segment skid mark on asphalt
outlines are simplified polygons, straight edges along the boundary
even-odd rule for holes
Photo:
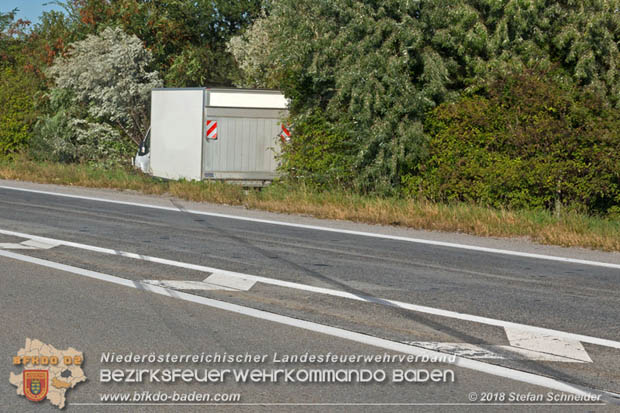
[[[620,344],[607,340],[496,320],[390,300],[365,295],[359,293],[329,289],[268,278],[164,259],[59,240],[0,230],[4,235],[18,235],[31,239],[18,245],[28,244],[46,247],[59,245],[123,257],[210,273],[211,275],[202,281],[178,279],[145,280],[141,282],[150,286],[162,287],[170,290],[187,291],[195,290],[214,291],[218,290],[232,292],[248,291],[258,282],[268,285],[321,294],[334,297],[345,298],[395,308],[402,311],[410,311],[463,320],[500,327],[506,330],[506,335],[510,342],[510,346],[471,347],[477,342],[464,337],[470,343],[422,342],[409,343],[419,348],[429,349],[445,354],[456,355],[471,359],[488,359],[547,361],[571,363],[591,363],[592,361],[580,341],[583,336],[586,342],[603,345],[607,342],[611,343],[609,347],[620,348]],[[511,341],[509,330],[518,336],[522,332],[521,336]],[[556,377],[556,371],[546,371],[545,374]],[[571,353],[571,348],[580,353],[576,355]]]
[[[274,322],[285,325],[356,342],[392,351],[423,357],[445,360],[445,353],[438,352],[330,326],[293,318],[238,305],[134,281],[115,276],[11,252],[0,250],[0,256],[65,272],[122,286],[199,304],[242,315]],[[552,378],[509,368],[490,364],[471,359],[454,356],[452,364],[456,367],[469,369],[522,382],[540,386],[559,391],[583,396],[599,398],[607,403],[620,404],[620,394],[585,387],[565,382]]]
[[[133,202],[122,201],[110,199],[67,194],[66,193],[46,191],[22,188],[4,185],[0,185],[1,189],[61,197],[130,206],[152,209],[186,213],[190,214],[215,217],[273,225],[343,234],[399,241],[473,251],[495,254],[528,258],[609,268],[620,269],[620,264],[555,256],[494,248],[417,238],[399,236],[368,232],[333,228],[313,225],[299,224],[289,222],[255,218],[187,209],[181,205],[173,202],[174,207],[163,206]]]
[[[549,335],[557,338],[599,345],[616,349],[620,349],[620,342],[586,335],[572,333],[501,320],[424,306],[355,293],[314,286],[254,275],[241,273],[210,267],[139,254],[49,238],[0,229],[0,234],[22,237],[46,243],[57,244],[105,254],[113,255],[145,261],[205,272],[211,274],[217,274],[222,277],[229,277],[239,280],[258,282],[265,284],[349,299],[388,306],[411,311],[495,326],[529,332],[538,335]]]
[[[480,345],[465,343],[431,342],[416,341],[406,342],[407,344],[448,354],[477,359],[512,360],[527,360],[553,362],[580,363],[593,363],[591,359],[581,342],[548,334],[534,333],[513,328],[504,328],[508,340],[511,345]],[[215,290],[232,291],[249,291],[257,282],[253,280],[231,277],[225,274],[215,273],[201,282],[191,281],[163,280],[146,280],[141,282],[151,285],[185,291],[211,291]]]

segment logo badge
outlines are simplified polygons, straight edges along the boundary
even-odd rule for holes
[[[34,402],[39,402],[45,399],[48,392],[48,387],[49,379],[48,370],[23,370],[23,387],[25,398]]]
[[[38,402],[49,400],[51,404],[61,409],[65,408],[66,400],[66,393],[87,379],[82,366],[84,362],[84,354],[72,347],[64,350],[60,350],[51,345],[43,343],[39,340],[26,338],[25,345],[12,358],[12,365],[22,370],[18,373],[10,372],[9,382],[17,388],[16,395],[25,396],[29,401]]]

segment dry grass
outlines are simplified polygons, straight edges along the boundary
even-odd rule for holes
[[[13,161],[0,161],[0,178],[65,185],[138,191],[145,194],[168,195],[197,202],[213,202],[269,211],[308,215],[320,218],[346,220],[374,224],[395,225],[419,229],[464,233],[483,236],[510,237],[525,237],[539,243],[574,247],[581,247],[611,251],[620,251],[620,220],[598,218],[568,212],[558,218],[544,211],[513,211],[499,210],[464,204],[448,205],[430,203],[425,201],[363,197],[352,193],[330,192],[318,193],[302,187],[293,187],[282,184],[274,185],[261,191],[244,191],[240,186],[209,182],[165,181],[122,168],[107,170],[81,165],[65,165],[35,162],[25,159],[18,159]]]

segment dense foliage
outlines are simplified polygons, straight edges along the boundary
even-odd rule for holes
[[[0,10],[0,68],[2,75],[0,99],[3,108],[0,118],[0,155],[20,150],[29,144],[32,153],[41,158],[71,162],[84,161],[107,164],[122,160],[129,162],[127,139],[138,142],[148,127],[148,92],[152,87],[164,85],[178,87],[217,85],[229,85],[240,76],[236,63],[226,48],[226,42],[257,16],[262,6],[261,0],[241,0],[233,2],[222,0],[174,0],[162,2],[146,0],[67,0],[54,2],[65,7],[65,12],[45,12],[36,23],[15,19],[16,12]],[[55,89],[67,89],[68,94]]]
[[[226,50],[226,42],[248,24],[252,22],[260,12],[263,2],[259,0],[171,0],[163,1],[141,0],[69,0],[64,3],[68,13],[74,22],[77,30],[85,34],[97,34],[107,27],[120,27],[125,32],[141,39],[154,58],[154,68],[162,75],[167,87],[193,87],[211,85],[232,85],[232,80],[238,76],[238,69],[232,57]]]
[[[140,143],[148,128],[150,91],[154,88],[163,86],[158,73],[147,71],[152,58],[137,37],[128,35],[118,28],[106,28],[99,36],[90,35],[84,40],[74,43],[67,57],[57,58],[47,72],[56,84],[50,94],[49,113],[40,120],[35,131],[35,140],[32,153],[39,158],[50,158],[59,161],[82,161],[112,163],[121,161],[120,157],[127,154],[119,150],[124,147],[123,138],[132,140],[136,144]]]
[[[293,101],[293,115],[306,114],[317,109],[322,110],[347,141],[356,148],[356,184],[359,189],[392,192],[400,184],[402,175],[415,169],[425,156],[426,138],[422,125],[425,113],[444,101],[454,99],[462,92],[477,90],[491,74],[534,67],[545,70],[555,65],[581,88],[598,93],[607,105],[620,107],[620,75],[618,71],[620,32],[620,2],[616,0],[557,1],[545,0],[422,0],[418,1],[320,0],[280,0],[273,2],[270,12],[245,34],[231,42],[230,48],[246,72],[244,83],[272,85],[275,79]],[[256,55],[249,55],[243,50],[261,50]]]
[[[76,103],[75,95],[71,90],[56,88],[49,93],[46,110],[49,114],[42,116],[35,125],[29,148],[32,156],[38,160],[46,160],[58,162],[78,162],[104,166],[110,166],[127,162],[135,151],[135,146],[131,144],[127,136],[122,134],[120,129],[101,119],[97,120],[89,116],[87,107]]]
[[[454,103],[441,104],[427,119],[428,131],[432,137],[429,144],[430,158],[421,168],[419,175],[410,175],[404,178],[409,193],[438,201],[469,201],[497,207],[559,209],[566,206],[596,213],[618,212],[620,204],[620,110],[607,107],[596,94],[581,90],[573,85],[540,73],[523,72],[499,78],[491,84],[485,96],[467,96]]]
[[[365,193],[422,196],[441,201],[461,200],[497,206],[560,209],[566,205],[594,212],[618,213],[618,140],[620,100],[620,0],[165,0],[64,0],[65,13],[45,12],[37,24],[15,20],[15,12],[0,12],[0,156],[28,148],[38,158],[68,162],[111,163],[129,160],[130,143],[138,141],[148,126],[148,90],[155,86],[183,87],[216,85],[279,88],[289,97],[294,135],[283,147],[281,170],[292,180],[321,188],[343,187]]]
[[[0,156],[12,155],[22,150],[27,146],[30,136],[30,130],[36,118],[34,96],[38,88],[37,78],[31,72],[20,70],[19,64],[25,60],[20,54],[20,47],[25,35],[22,29],[29,23],[19,20],[15,21],[15,10],[7,13],[0,12]]]
[[[74,43],[68,58],[58,58],[48,72],[58,88],[70,90],[74,97],[74,103],[86,106],[90,117],[108,122],[119,128],[138,145],[148,128],[149,120],[150,90],[163,86],[157,71],[147,70],[152,61],[152,54],[145,49],[139,38],[125,34],[120,28],[106,28],[99,36],[90,35],[85,40]]]
[[[282,171],[289,178],[296,182],[301,182],[316,189],[327,189],[348,187],[354,174],[353,168],[354,160],[353,148],[347,142],[326,120],[323,114],[318,111],[307,116],[299,116],[294,127],[294,139],[282,144],[284,149],[281,156]]]
[[[27,146],[30,136],[30,128],[35,119],[33,94],[37,89],[33,90],[33,79],[31,75],[26,73],[17,71],[11,67],[2,67],[0,64],[0,156],[13,154],[22,150]]]

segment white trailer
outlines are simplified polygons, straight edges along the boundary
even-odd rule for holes
[[[153,89],[151,102],[150,171],[154,176],[170,179],[202,180],[207,179],[243,182],[247,185],[263,185],[271,181],[277,176],[276,169],[277,165],[276,156],[279,152],[282,129],[282,120],[288,116],[286,98],[278,91],[264,90],[211,88],[197,88],[175,89]]]

